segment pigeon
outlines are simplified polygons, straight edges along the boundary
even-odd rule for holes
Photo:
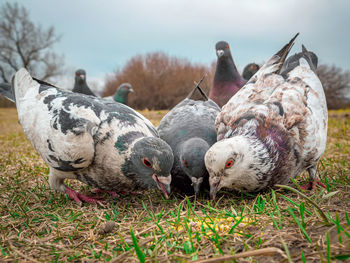
[[[304,52],[300,52],[293,55],[286,59],[286,61],[284,62],[282,67],[280,71],[282,76],[286,77],[288,72],[289,72],[299,65],[299,62],[300,58],[304,56]],[[312,66],[313,71],[317,72],[316,71],[316,70],[318,63],[318,58],[314,52],[308,51],[308,55],[310,56],[312,62],[310,66]]]
[[[255,63],[251,63],[247,65],[246,65],[243,71],[242,76],[244,79],[248,81],[260,68],[261,67],[257,64]]]
[[[214,200],[218,190],[225,188],[237,191],[252,192],[258,192],[266,189],[276,184],[284,184],[307,169],[313,188],[317,178],[316,171],[317,164],[326,147],[328,115],[325,96],[322,85],[314,70],[312,55],[303,47],[298,63],[293,64],[293,68],[287,67],[288,71],[286,77],[280,74],[281,67],[298,33],[292,40],[266,62],[262,67],[234,97],[224,106],[215,123],[217,132],[218,140],[206,153],[205,162],[209,174],[210,190],[210,196]]]
[[[221,41],[216,44],[216,53],[218,58],[217,61],[216,70],[212,87],[209,94],[209,98],[215,102],[221,107],[226,104],[233,95],[244,85],[246,81],[242,78],[238,72],[235,64],[232,57],[228,43],[224,41]]]
[[[79,93],[87,95],[96,96],[91,90],[88,86],[86,82],[86,74],[85,70],[81,69],[78,69],[75,73],[75,82],[72,91],[76,93]]]
[[[113,100],[117,102],[122,103],[126,105],[128,105],[128,99],[129,93],[134,92],[133,88],[132,88],[131,84],[127,83],[122,83],[118,88],[116,92],[113,96],[110,96],[104,97],[104,99]]]
[[[154,126],[140,114],[125,105],[86,95],[74,93],[70,91],[56,87],[48,83],[32,78],[25,69],[20,69],[15,75],[12,85],[14,92],[19,121],[28,139],[50,168],[49,183],[52,189],[65,193],[81,205],[83,201],[91,203],[96,202],[95,198],[78,193],[64,184],[64,179],[75,179],[101,190],[117,192],[141,189],[158,188],[168,197],[171,179],[170,171],[173,163],[173,154],[169,145],[160,138]]]
[[[216,133],[214,124],[216,116],[221,110],[217,104],[208,98],[197,84],[190,94],[182,101],[178,104],[163,117],[157,129],[161,138],[167,142],[172,148],[174,155],[174,163],[171,171],[172,177],[171,186],[181,192],[189,195],[198,194],[201,189],[209,189],[208,178],[208,173],[205,167],[204,160],[204,155],[211,145],[216,142]],[[205,101],[191,99],[192,95],[197,89],[202,95]]]

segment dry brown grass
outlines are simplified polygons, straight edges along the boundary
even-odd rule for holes
[[[319,188],[314,192],[304,193],[317,203],[330,221],[326,225],[316,211],[314,206],[295,193],[277,189],[256,196],[227,193],[214,202],[203,196],[197,198],[172,195],[170,200],[165,200],[158,191],[146,192],[139,196],[126,195],[111,200],[105,205],[87,205],[80,207],[64,195],[50,190],[47,180],[48,168],[26,139],[18,123],[15,109],[0,109],[0,262],[26,261],[31,262],[66,261],[77,262],[136,262],[145,257],[146,261],[159,261],[157,262],[204,260],[215,257],[215,262],[226,260],[228,255],[240,256],[239,262],[302,262],[304,257],[307,262],[336,261],[350,254],[350,176],[350,162],[349,158],[350,142],[350,119],[346,116],[350,111],[330,112],[329,129],[329,137],[326,152],[319,166],[320,179],[327,185],[327,190]],[[157,125],[165,112],[143,111],[142,113]],[[90,194],[90,188],[73,180],[70,184],[74,189]],[[302,182],[306,180],[303,176],[296,183]]]

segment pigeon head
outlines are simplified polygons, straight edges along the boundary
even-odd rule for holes
[[[86,81],[86,74],[85,70],[81,69],[78,69],[75,73],[75,82],[81,84],[85,83]]]
[[[114,100],[117,102],[122,103],[126,105],[128,104],[128,97],[129,93],[134,92],[134,90],[132,88],[131,84],[127,83],[122,83],[118,88],[114,96]]]
[[[243,71],[242,76],[245,80],[249,80],[260,68],[261,67],[257,64],[255,63],[251,63],[246,66],[245,67]]]
[[[196,194],[200,191],[200,187],[207,173],[206,166],[205,168],[204,158],[205,154],[209,148],[209,146],[207,142],[200,138],[191,138],[184,142],[180,147],[179,156],[180,166],[185,174],[191,179],[194,190]]]
[[[167,199],[170,192],[171,175],[170,173],[173,163],[174,159],[173,155],[172,150],[168,144],[164,141],[159,138],[153,137],[144,137],[136,142],[133,147],[131,151],[130,161],[128,167],[128,172],[134,175],[135,180],[148,187],[158,187],[163,193]]]
[[[215,47],[216,51],[216,52],[218,59],[227,58],[232,58],[231,51],[230,53],[230,48],[228,43],[224,41],[220,41],[218,42],[217,42]]]
[[[207,152],[205,156],[205,164],[209,173],[210,195],[211,199],[215,199],[216,194],[220,189],[225,188],[238,191],[255,192],[267,186],[260,180],[265,174],[270,172],[274,168],[274,164],[269,157],[269,154],[265,146],[257,138],[240,135],[228,139],[224,139],[214,144]]]

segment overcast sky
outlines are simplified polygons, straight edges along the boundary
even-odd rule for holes
[[[297,52],[303,44],[318,55],[320,63],[332,64],[350,70],[350,55],[348,50],[350,46],[350,1],[346,0],[235,0],[128,0],[124,1],[114,0],[19,0],[18,2],[29,10],[31,19],[36,23],[40,23],[43,27],[54,26],[57,33],[62,35],[62,39],[55,46],[54,50],[64,55],[66,64],[73,71],[69,76],[73,79],[74,69],[83,68],[87,71],[87,79],[100,81],[101,86],[106,75],[124,66],[128,59],[135,55],[156,51],[162,51],[168,54],[188,59],[192,62],[208,64],[216,59],[214,48],[216,42],[222,40],[229,42],[234,59],[240,71],[249,62],[261,63],[266,60],[286,43],[295,33],[301,32],[292,51]],[[0,0],[4,4],[6,0]]]

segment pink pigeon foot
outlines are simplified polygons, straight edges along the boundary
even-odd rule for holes
[[[316,189],[316,185],[318,185],[326,189],[326,187],[323,183],[318,180],[314,180],[310,182],[303,186],[301,186],[301,189],[306,190],[310,190],[314,191]]]
[[[65,191],[67,195],[75,201],[78,205],[82,206],[82,203],[85,202],[93,204],[96,203],[102,203],[101,198],[99,197],[89,197],[80,193],[77,192],[67,186],[65,186]]]

